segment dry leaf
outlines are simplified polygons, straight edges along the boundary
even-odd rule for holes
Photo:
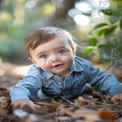
[[[100,119],[96,112],[95,111],[84,108],[75,109],[73,108],[68,109],[70,108],[67,109],[62,107],[59,108],[60,112],[58,113],[62,113],[70,116],[75,119],[80,119],[81,117],[84,121],[85,119],[85,122],[94,122],[100,120]]]
[[[9,107],[10,101],[7,97],[3,96],[0,96],[0,114],[4,115],[9,113],[10,109]]]
[[[98,115],[101,119],[108,120],[115,120],[116,118],[115,114],[111,111],[107,109],[101,109],[98,111]]]
[[[8,107],[8,106],[10,102],[8,98],[4,96],[1,96],[0,99],[0,108],[4,108]]]
[[[83,122],[97,122],[98,121],[99,122],[100,119],[98,115],[96,114],[90,114],[85,117],[85,121]]]
[[[81,96],[79,97],[78,97],[77,101],[78,99],[78,103],[83,104],[88,104],[88,100],[87,100]]]
[[[52,106],[48,107],[48,112],[52,112],[57,111],[55,110],[59,107],[57,106]]]
[[[111,98],[111,102],[116,103],[122,103],[122,94],[117,94],[119,95],[116,95]]]

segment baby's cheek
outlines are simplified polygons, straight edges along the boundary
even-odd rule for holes
[[[45,71],[50,72],[50,67],[49,66],[45,64],[45,65],[42,66],[42,69]]]
[[[45,61],[41,61],[40,65],[39,63],[41,69],[43,69],[45,71],[50,72],[50,70],[51,68],[49,63],[46,59]]]

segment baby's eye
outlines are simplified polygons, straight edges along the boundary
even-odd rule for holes
[[[62,54],[65,52],[64,50],[60,50],[59,53]]]
[[[47,58],[47,55],[41,55],[40,58]]]

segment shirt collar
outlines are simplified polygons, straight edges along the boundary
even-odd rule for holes
[[[74,71],[79,72],[84,70],[82,66],[80,65],[82,64],[77,61],[75,59],[74,61],[71,67],[70,66],[70,71]],[[44,72],[47,79],[49,79],[55,75],[49,72]]]
[[[50,72],[44,72],[44,76],[45,75],[47,79],[49,79],[55,75]]]
[[[83,68],[80,63],[79,63],[74,60],[74,61],[71,67],[70,68],[71,71],[75,71],[78,72],[83,71]]]

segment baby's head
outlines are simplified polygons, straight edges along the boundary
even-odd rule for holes
[[[61,76],[61,77],[68,72],[69,68],[72,66],[75,53],[76,49],[76,45],[72,39],[72,37],[70,33],[62,29],[54,27],[44,27],[36,30],[29,35],[25,38],[25,46],[28,52],[28,55],[31,61],[39,67],[45,71],[47,71],[57,75]]]
[[[71,34],[67,31],[63,29],[55,27],[43,27],[38,29],[37,29],[29,34],[25,39],[24,41],[25,47],[26,47],[29,58],[31,57],[30,50],[30,49],[32,50],[36,49],[39,45],[46,43],[56,38],[64,38],[66,42],[67,41],[68,41],[71,47],[74,54],[75,54],[76,50],[76,48],[77,44],[73,41]]]

